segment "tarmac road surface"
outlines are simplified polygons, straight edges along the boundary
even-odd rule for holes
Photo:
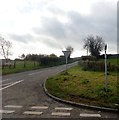
[[[88,118],[86,117],[93,118],[118,118],[117,113],[100,111],[96,110],[88,109],[80,107],[78,107],[66,104],[56,101],[49,97],[44,93],[43,86],[44,81],[49,77],[57,74],[64,70],[65,70],[66,66],[64,65],[60,65],[62,66],[59,66],[47,68],[31,71],[24,72],[8,75],[3,76],[2,79],[2,88],[0,88],[0,91],[2,91],[2,110],[0,110],[0,114],[1,113],[3,118]],[[77,62],[69,64],[68,63],[68,68],[69,68],[77,64]]]

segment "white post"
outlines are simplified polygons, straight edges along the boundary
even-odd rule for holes
[[[106,56],[107,45],[105,45],[105,88],[107,93],[108,89],[108,85],[107,74],[107,54]]]

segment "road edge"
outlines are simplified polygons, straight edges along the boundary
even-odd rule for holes
[[[46,79],[43,84],[43,88],[46,95],[55,100],[63,103],[75,106],[84,108],[97,110],[102,111],[106,111],[115,112],[119,112],[119,110],[118,109],[114,109],[110,108],[102,107],[90,105],[79,103],[74,102],[65,100],[52,95],[52,94],[49,93],[46,87],[46,83],[47,79]]]

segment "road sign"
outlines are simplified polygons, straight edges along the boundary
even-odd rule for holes
[[[66,71],[67,69],[67,65],[68,57],[71,53],[71,51],[61,51],[63,52],[66,59]]]
[[[71,51],[61,51],[64,53],[65,57],[68,57],[71,53]]]

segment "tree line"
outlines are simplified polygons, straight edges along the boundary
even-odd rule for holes
[[[24,61],[24,68],[26,65],[26,61],[34,61],[34,66],[36,62],[39,63],[40,66],[51,66],[63,64],[65,63],[65,56],[63,55],[59,56],[59,57],[56,55],[52,53],[53,54],[48,55],[42,54],[37,55],[39,54],[27,54],[26,57],[23,53],[20,57],[19,55],[20,59],[15,59],[15,61],[21,61],[19,60]],[[68,62],[72,62],[75,60],[73,58],[69,58]]]
[[[87,57],[90,52],[90,56],[95,56],[93,57],[99,58],[101,52],[104,48],[104,44],[105,46],[103,38],[99,36],[94,37],[93,35],[90,35],[84,39],[84,43],[83,48],[87,50]],[[12,43],[11,42],[6,40],[0,35],[0,52],[1,54],[5,59],[7,63],[7,60],[11,54]],[[19,56],[23,59],[30,60],[38,60],[38,59],[47,57],[54,58],[54,59],[58,57],[57,56],[53,54],[52,54],[49,56],[33,54],[29,54],[25,56],[23,53],[22,56]],[[67,52],[68,51],[71,51],[72,54],[74,48],[73,48],[70,46],[66,47]]]

